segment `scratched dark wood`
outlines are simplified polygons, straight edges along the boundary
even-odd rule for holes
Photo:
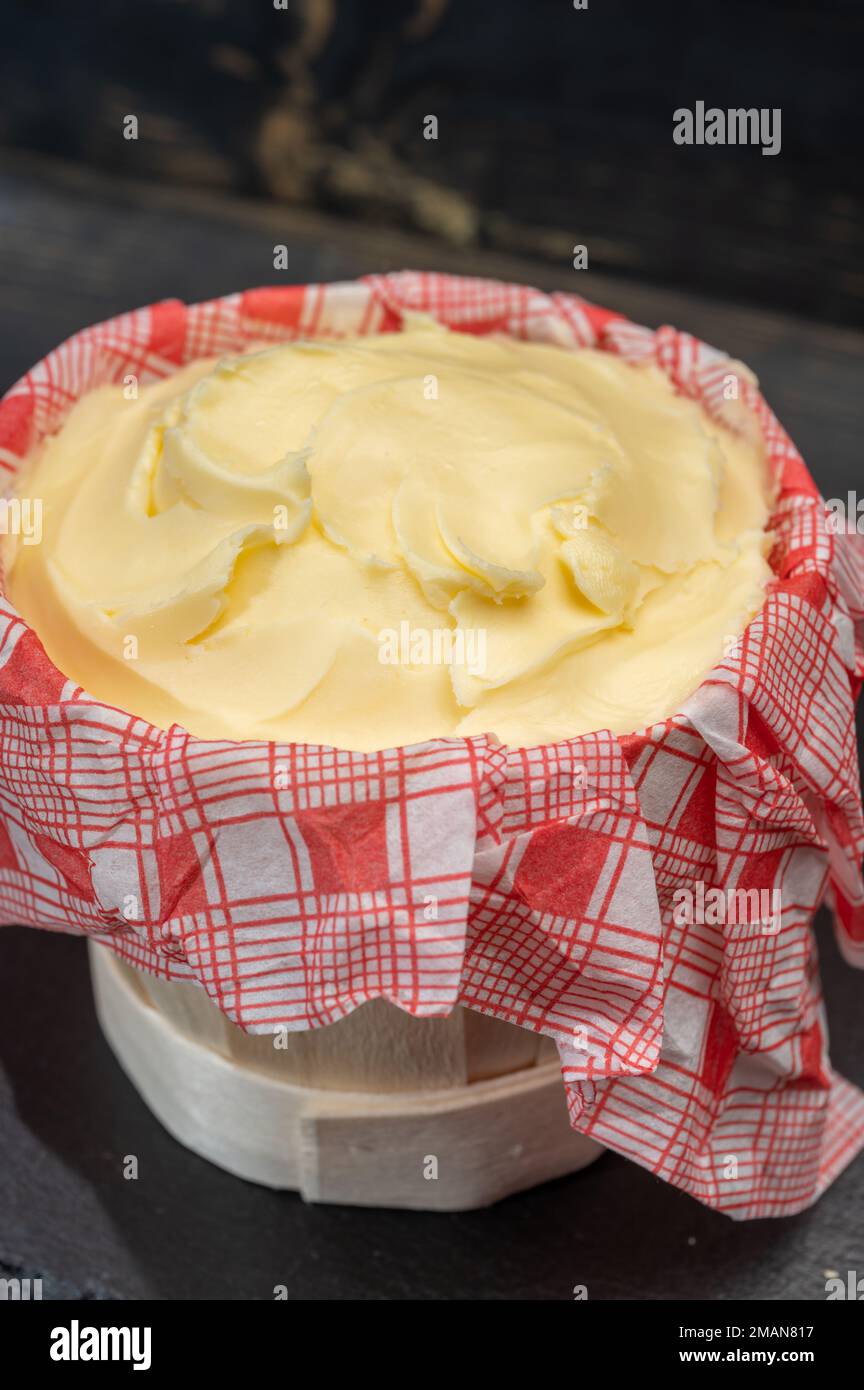
[[[860,0],[734,0],[696,7],[688,0],[593,0],[579,13],[569,0],[374,0],[288,0],[277,10],[271,0],[149,0],[132,13],[124,1],[5,0],[0,69],[0,143],[71,158],[117,174],[240,192],[343,214],[356,222],[429,231],[445,244],[520,251],[563,264],[573,243],[585,243],[596,268],[726,296],[739,290],[750,301],[855,324],[862,318],[864,283],[860,269],[864,199],[859,91],[864,19]],[[672,141],[672,113],[699,100],[723,108],[781,109],[783,149],[773,158],[747,146],[679,147]],[[137,140],[123,139],[124,116],[138,119]],[[438,117],[438,139],[424,139],[424,117]]]
[[[42,1277],[46,1298],[268,1299],[279,1283],[296,1299],[568,1299],[575,1284],[586,1284],[593,1299],[822,1299],[825,1269],[864,1271],[864,1161],[855,1163],[812,1211],[794,1219],[737,1225],[707,1210],[617,1157],[607,1156],[584,1173],[509,1200],[486,1212],[447,1216],[306,1206],[297,1198],[236,1181],[178,1147],[154,1121],[113,1060],[95,1024],[82,942],[9,927],[0,933],[0,1276]],[[584,293],[646,322],[673,321],[743,356],[759,371],[768,396],[799,442],[826,493],[860,485],[862,341],[850,331],[641,285],[473,251],[449,252],[416,237],[372,232],[253,204],[157,191],[47,164],[14,161],[0,168],[0,389],[6,386],[63,336],[96,319],[167,295],[195,299],[271,280],[273,242],[290,246],[289,280],[332,278],[409,265],[498,274]],[[821,949],[835,1064],[849,1079],[864,1085],[860,977],[843,964],[823,923]],[[123,1180],[123,1157],[139,1157],[139,1180]]]

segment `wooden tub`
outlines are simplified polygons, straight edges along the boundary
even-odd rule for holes
[[[99,1020],[115,1055],[155,1115],[182,1144],[238,1176],[276,1188],[294,1189],[309,1201],[450,1211],[483,1206],[515,1192],[584,1167],[602,1152],[602,1146],[570,1129],[556,1049],[550,1039],[459,1007],[444,1019],[416,1020],[383,1000],[371,1002],[340,1022],[309,1032],[250,1037],[230,1022],[195,984],[161,982],[123,963],[105,948],[90,942],[90,961]]]

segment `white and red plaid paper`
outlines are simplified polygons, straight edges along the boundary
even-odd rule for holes
[[[324,1026],[380,995],[418,1016],[447,1014],[457,1003],[551,1036],[558,1042],[573,1125],[737,1219],[787,1214],[806,1208],[864,1144],[864,1095],[831,1072],[811,921],[826,896],[833,905],[841,947],[851,963],[864,966],[864,838],[852,707],[864,674],[864,555],[852,538],[830,534],[822,501],[799,455],[752,383],[741,374],[739,396],[757,415],[779,484],[771,592],[740,643],[675,717],[623,738],[603,731],[526,752],[501,748],[492,738],[450,739],[368,755],[306,745],[207,743],[176,727],[166,732],[92,698],[55,669],[32,630],[0,595],[0,918],[94,936],[138,968],[175,980],[197,980],[229,1017],[250,1033]],[[678,388],[724,415],[730,359],[671,327],[652,332],[575,297],[480,280],[406,272],[347,284],[261,289],[190,307],[171,300],[80,332],[37,366],[0,402],[0,470],[12,472],[85,390],[135,374],[143,384],[201,356],[236,352],[254,342],[399,330],[404,311],[424,311],[461,332],[500,332],[570,348],[591,346],[661,365]],[[748,925],[675,925],[672,895],[699,886],[782,891],[782,929],[770,934]]]

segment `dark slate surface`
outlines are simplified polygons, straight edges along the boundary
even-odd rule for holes
[[[854,1163],[814,1209],[796,1218],[736,1225],[609,1154],[586,1172],[508,1200],[485,1212],[448,1216],[307,1206],[292,1194],[275,1194],[232,1178],[181,1149],[150,1116],[102,1041],[92,1009],[84,946],[77,940],[9,927],[0,933],[0,1276],[41,1277],[46,1298],[268,1299],[279,1283],[296,1299],[568,1299],[575,1284],[585,1284],[594,1299],[823,1299],[825,1270],[864,1270],[864,1160]],[[495,274],[579,291],[646,322],[672,321],[743,356],[761,375],[764,389],[829,495],[860,484],[862,343],[849,332],[596,276],[554,275],[545,267],[470,253],[448,254],[419,240],[354,230],[255,206],[178,198],[46,166],[17,163],[0,170],[0,229],[4,250],[0,291],[0,389],[62,337],[88,322],[160,297],[198,298],[272,280],[272,245],[290,245],[289,281],[337,277],[412,264]],[[843,964],[823,922],[821,949],[835,1064],[850,1079],[864,1085],[860,977]],[[139,1180],[123,1180],[123,1157],[138,1156]]]

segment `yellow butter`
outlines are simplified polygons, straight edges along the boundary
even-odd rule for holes
[[[176,722],[203,738],[311,740],[364,751],[428,738],[489,732],[519,747],[604,728],[623,733],[674,712],[760,607],[767,578],[769,488],[754,431],[734,432],[712,421],[652,366],[632,367],[609,355],[457,334],[417,319],[400,333],[347,341],[286,344],[220,362],[199,362],[128,399],[122,387],[103,387],[84,397],[24,470],[19,492],[43,502],[42,543],[7,545],[8,593],[61,670],[90,693],[166,728]]]

